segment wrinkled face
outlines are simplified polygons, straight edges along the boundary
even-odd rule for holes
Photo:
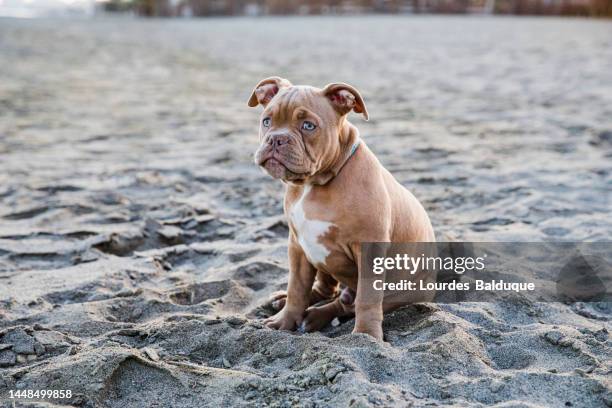
[[[255,153],[255,162],[265,170],[270,176],[287,181],[301,181],[317,173],[323,167],[329,164],[330,156],[339,150],[339,139],[340,127],[343,117],[337,113],[329,99],[324,95],[320,89],[304,86],[291,86],[279,90],[266,106],[260,118],[259,131],[261,145]]]

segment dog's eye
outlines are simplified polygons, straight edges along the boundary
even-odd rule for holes
[[[267,117],[263,119],[262,124],[263,126],[267,128],[270,127],[271,123],[271,119],[268,117]]]
[[[304,121],[302,126],[302,130],[303,129],[307,131],[313,131],[316,127],[317,126],[313,123],[309,121]]]

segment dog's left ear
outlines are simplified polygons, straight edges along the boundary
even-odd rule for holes
[[[352,110],[363,115],[366,121],[368,120],[369,116],[363,99],[357,89],[345,83],[334,83],[326,86],[322,91],[324,95],[329,99],[332,105],[340,115],[344,115]]]
[[[248,106],[255,107],[259,104],[266,106],[278,92],[282,88],[293,86],[289,80],[279,77],[269,77],[259,82],[255,87],[248,101]]]

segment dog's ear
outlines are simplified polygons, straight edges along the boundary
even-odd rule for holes
[[[248,106],[255,107],[259,104],[266,106],[274,96],[278,93],[279,89],[292,86],[291,82],[286,79],[278,77],[269,77],[259,82],[255,87],[248,101]]]
[[[363,99],[357,89],[345,83],[333,83],[326,86],[322,91],[324,96],[326,96],[330,101],[335,110],[343,116],[352,110],[363,115],[366,121],[368,120],[369,116]]]

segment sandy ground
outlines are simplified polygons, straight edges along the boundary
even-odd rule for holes
[[[387,315],[384,326],[387,343],[379,344],[364,335],[351,335],[352,320],[317,334],[301,335],[263,329],[259,318],[271,312],[265,304],[269,294],[287,285],[286,227],[281,208],[282,186],[262,174],[252,163],[259,110],[246,108],[246,99],[257,80],[275,73],[313,86],[344,80],[361,89],[372,117],[368,124],[355,117],[365,140],[389,170],[420,198],[429,212],[438,236],[477,241],[611,240],[612,78],[612,23],[570,19],[350,18],[172,21],[0,21],[0,399],[9,407],[8,389],[71,389],[71,399],[53,400],[44,406],[125,407],[262,406],[404,406],[591,407],[612,406],[609,303],[576,304],[544,303],[479,303],[414,305]]]

